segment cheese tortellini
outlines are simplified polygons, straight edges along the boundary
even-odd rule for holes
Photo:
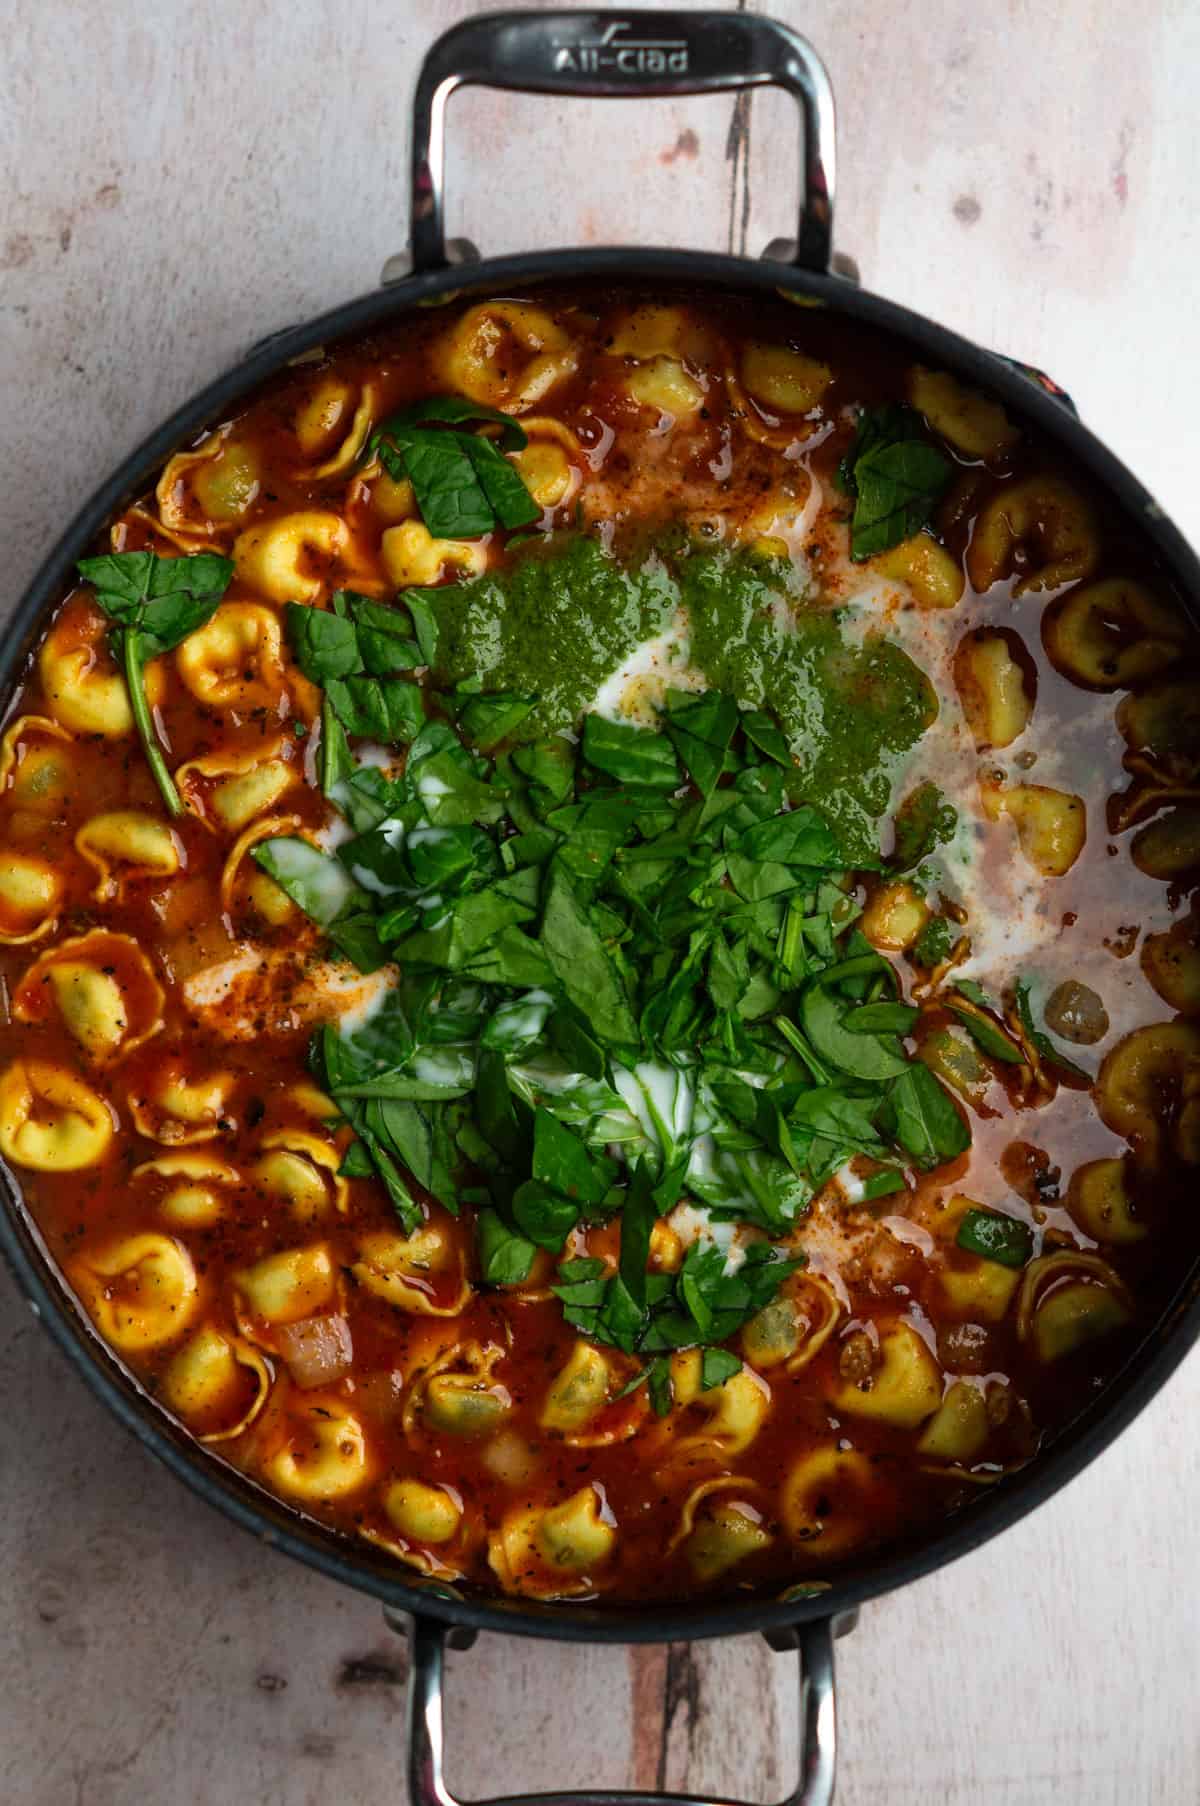
[[[943,1389],[940,1366],[919,1331],[907,1322],[898,1322],[880,1334],[874,1368],[862,1381],[842,1380],[830,1393],[834,1409],[849,1416],[867,1418],[903,1429],[914,1429],[933,1413],[941,1402]]]
[[[107,1064],[132,1052],[161,1029],[164,993],[144,953],[133,938],[101,929],[60,942],[37,958],[24,975],[13,996],[13,1011],[18,1020],[35,1023],[56,1015],[62,1021],[86,1058],[95,1065]]]
[[[490,300],[468,310],[444,336],[437,355],[440,372],[452,391],[493,407],[519,414],[546,398],[555,386],[577,368],[577,351],[567,331],[546,310],[522,301]]]
[[[63,877],[58,867],[43,857],[0,847],[0,944],[18,945],[40,940],[56,926],[64,890]]]
[[[404,1311],[426,1316],[452,1317],[460,1314],[473,1291],[466,1277],[457,1243],[444,1226],[430,1221],[407,1238],[378,1231],[360,1239],[359,1256],[350,1269],[353,1279],[367,1292]]]
[[[985,508],[977,521],[967,554],[967,570],[973,587],[981,593],[1012,572],[1018,553],[1026,558],[1012,590],[1014,597],[1057,588],[1091,575],[1099,556],[1099,537],[1092,509],[1076,489],[1058,477],[1031,477],[1001,490]]]
[[[173,1357],[164,1374],[161,1395],[164,1401],[204,1443],[216,1443],[236,1439],[256,1420],[266,1403],[273,1382],[270,1368],[261,1353],[239,1337],[209,1324],[202,1327]]]
[[[22,1059],[12,1062],[0,1076],[0,1152],[14,1164],[42,1172],[73,1172],[99,1164],[108,1153],[116,1125],[114,1112],[106,1100],[75,1074],[53,1063],[36,1059]]]
[[[331,585],[331,576],[348,542],[348,528],[339,514],[312,509],[278,517],[246,529],[234,543],[233,556],[239,579],[249,588],[274,603],[316,603]],[[205,663],[237,665],[249,652],[267,656],[269,611],[247,604],[223,603],[217,612],[195,659],[177,657],[183,677],[202,703],[211,699],[197,684]],[[185,641],[181,653],[194,644],[195,634]],[[278,623],[272,649],[278,654]]]
[[[214,1069],[198,1077],[189,1077],[181,1057],[171,1054],[162,1059],[144,1082],[129,1094],[130,1111],[140,1135],[174,1147],[213,1139],[231,1127],[230,1102],[237,1077],[228,1069]]]
[[[58,724],[75,733],[117,738],[134,733],[134,721],[124,677],[105,648],[107,622],[96,611],[81,612],[69,607],[56,623],[42,645],[38,660],[39,674],[49,713]],[[163,697],[166,683],[160,659],[147,663],[142,681],[150,707],[158,706]]]
[[[985,813],[995,822],[1006,816],[1014,824],[1021,853],[1038,872],[1047,877],[1063,877],[1082,853],[1087,834],[1086,807],[1082,796],[1047,786],[1021,783],[998,785],[989,781],[981,785]]]
[[[360,1492],[373,1479],[374,1464],[363,1423],[335,1392],[325,1396],[310,1392],[292,1399],[275,1424],[269,1426],[265,1439],[268,1451],[261,1462],[264,1475],[285,1496],[313,1504],[338,1499]]]
[[[275,708],[290,680],[285,670],[281,625],[274,611],[260,604],[227,602],[220,605],[207,623],[185,639],[175,654],[178,671],[187,688],[202,706],[216,710]]]
[[[588,1484],[555,1506],[523,1508],[509,1515],[489,1539],[489,1561],[506,1592],[533,1597],[554,1598],[592,1591],[595,1573],[613,1556],[618,1531],[600,1488]]]
[[[320,1219],[332,1209],[341,1215],[347,1211],[348,1184],[339,1171],[341,1156],[335,1146],[306,1131],[289,1129],[269,1131],[263,1138],[263,1151],[248,1170],[252,1184],[269,1198],[279,1200],[297,1222],[308,1223]]]
[[[102,903],[123,899],[128,886],[138,881],[161,881],[174,876],[183,866],[183,849],[179,838],[164,820],[139,812],[122,809],[93,816],[75,835],[76,850],[100,875],[93,895]]]
[[[276,808],[287,792],[300,780],[296,766],[278,755],[281,749],[278,742],[267,751],[229,750],[201,756],[182,765],[174,776],[183,800],[194,813],[221,832],[238,834],[253,820]]]
[[[69,1274],[106,1341],[123,1353],[139,1353],[161,1347],[183,1337],[201,1303],[199,1279],[191,1255],[179,1240],[159,1233],[141,1232],[86,1250],[71,1263]]]

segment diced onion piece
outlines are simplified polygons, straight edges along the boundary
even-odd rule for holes
[[[350,1328],[346,1318],[338,1313],[312,1317],[279,1327],[276,1334],[280,1352],[297,1386],[306,1389],[334,1383],[347,1375],[353,1367],[353,1346]]]

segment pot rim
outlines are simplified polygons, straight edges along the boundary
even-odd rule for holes
[[[140,1442],[201,1498],[273,1547],[401,1611],[472,1629],[571,1641],[638,1643],[781,1631],[804,1621],[841,1614],[968,1554],[1047,1500],[1105,1449],[1160,1390],[1200,1336],[1200,1262],[1182,1279],[1162,1315],[1105,1388],[1030,1465],[923,1537],[869,1559],[861,1572],[832,1577],[801,1597],[783,1601],[757,1598],[659,1607],[550,1604],[485,1595],[456,1597],[397,1575],[395,1567],[275,1500],[195,1441],[160,1408],[99,1338],[51,1261],[10,1170],[1,1163],[0,1246],[30,1306],[96,1396]],[[14,612],[0,654],[1,717],[39,629],[68,586],[75,562],[109,520],[138,495],[169,456],[289,362],[318,346],[365,334],[402,316],[413,306],[561,281],[690,283],[793,297],[885,331],[975,386],[984,388],[1069,453],[1137,521],[1172,576],[1190,615],[1200,617],[1200,561],[1148,491],[1051,391],[1012,363],[927,318],[834,275],[812,274],[788,264],[706,252],[603,247],[512,255],[410,277],[327,310],[310,321],[272,334],[173,413],[126,457],[85,503],[44,559]]]

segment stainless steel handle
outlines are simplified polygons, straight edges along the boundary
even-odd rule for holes
[[[802,113],[803,155],[799,224],[795,244],[786,246],[787,259],[807,271],[825,272],[831,267],[835,156],[834,102],[826,70],[811,46],[789,27],[748,13],[687,12],[548,11],[495,13],[467,20],[439,36],[423,61],[414,100],[412,160],[411,269],[429,272],[478,255],[465,241],[445,238],[444,199],[445,110],[453,91],[469,84],[552,94],[600,97],[666,96],[723,92],[765,85],[781,86],[795,97]],[[771,254],[783,254],[777,240]]]
[[[410,1661],[408,1717],[408,1775],[411,1806],[744,1806],[743,1802],[670,1793],[629,1790],[552,1792],[498,1797],[484,1801],[462,1802],[449,1790],[444,1775],[443,1672],[447,1634],[443,1626],[418,1616],[408,1626]],[[840,1627],[826,1617],[796,1626],[796,1646],[800,1659],[801,1773],[796,1787],[778,1806],[830,1806],[834,1796],[836,1745],[833,1641]],[[385,1613],[394,1629],[402,1628],[400,1621]]]

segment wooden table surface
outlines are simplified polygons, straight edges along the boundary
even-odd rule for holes
[[[251,8],[208,0],[6,0],[0,112],[0,364],[4,377],[3,594],[11,603],[65,516],[148,427],[263,334],[375,284],[384,257],[405,243],[406,109],[418,58],[438,27],[477,9],[458,0],[260,0]],[[1194,538],[1200,540],[1200,361],[1195,352],[1200,11],[1189,0],[929,1],[918,7],[775,0],[774,11],[809,34],[828,62],[840,105],[839,244],[859,259],[865,282],[1052,372]],[[113,1427],[0,1280],[0,1797],[7,1806],[330,1806],[402,1799],[402,1650],[372,1604],[262,1549],[198,1502]],[[1120,1443],[1033,1518],[957,1566],[871,1607],[840,1650],[841,1806],[1185,1806],[1200,1800],[1200,1712],[1197,1705],[1200,1358],[1193,1357]],[[490,253],[549,243],[665,241],[754,252],[793,223],[797,132],[783,98],[587,104],[469,94],[451,105],[450,224]],[[796,1756],[795,1666],[756,1641],[604,1652],[490,1637],[450,1665],[450,1778],[468,1793],[582,1783],[719,1789],[775,1799],[791,1784]]]

